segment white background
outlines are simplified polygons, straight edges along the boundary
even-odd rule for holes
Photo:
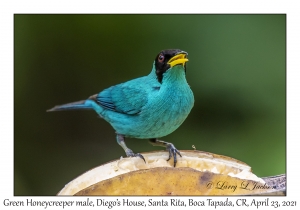
[[[70,1],[56,0],[48,1],[26,0],[2,0],[0,4],[0,27],[0,93],[1,98],[0,119],[0,159],[1,163],[0,184],[0,203],[1,209],[17,209],[17,207],[5,207],[3,203],[4,199],[15,201],[21,200],[26,202],[26,199],[43,200],[75,200],[71,197],[14,197],[13,188],[14,184],[13,179],[14,169],[13,165],[14,145],[14,116],[14,106],[22,106],[22,104],[14,104],[14,89],[13,78],[14,74],[13,61],[13,17],[15,13],[48,13],[52,14],[59,13],[92,13],[96,14],[105,13],[171,13],[219,14],[236,13],[241,14],[248,13],[252,14],[257,13],[263,14],[268,13],[274,13],[287,14],[287,197],[271,197],[270,199],[274,201],[293,200],[298,200],[297,207],[286,207],[290,209],[298,209],[300,205],[299,193],[300,187],[299,173],[300,174],[299,166],[300,120],[300,105],[299,101],[300,91],[300,70],[299,66],[300,60],[300,35],[299,31],[300,25],[300,12],[299,1],[293,0],[286,1],[272,0],[230,0],[190,1],[166,0],[136,1],[128,0],[110,1],[92,0],[80,1],[76,0]],[[108,209],[107,207],[83,208],[74,206],[66,209]],[[143,200],[147,203],[148,197],[125,197],[132,200]],[[111,209],[139,209],[142,207],[114,207]],[[21,209],[46,209],[41,207],[19,207]],[[209,197],[212,199],[225,201],[227,197]],[[109,200],[123,199],[119,197],[104,197]],[[170,201],[170,198],[162,197],[153,197],[157,200],[164,199]],[[206,201],[207,198],[201,197],[194,197],[194,199]],[[180,199],[188,202],[189,197],[181,197]],[[47,209],[62,209],[62,207],[48,207]],[[266,197],[257,197],[257,200],[263,201]],[[235,203],[238,197],[229,198]],[[252,201],[253,197],[247,197],[249,203]],[[254,205],[246,209],[257,209]],[[84,200],[87,198],[74,198],[77,200]],[[149,207],[147,209],[153,209],[158,207]],[[95,200],[100,197],[94,197],[91,199]],[[270,205],[267,209],[274,209]],[[170,207],[178,209],[181,207]],[[195,209],[200,207],[190,207]],[[278,209],[287,209],[282,207]],[[171,197],[177,199],[179,197]]]

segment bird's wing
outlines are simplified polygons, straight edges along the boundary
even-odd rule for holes
[[[148,99],[147,94],[145,87],[146,85],[137,80],[133,80],[128,82],[117,85],[104,90],[98,94],[95,98],[98,104],[109,110],[121,113],[132,115],[139,113],[144,105],[146,104]]]

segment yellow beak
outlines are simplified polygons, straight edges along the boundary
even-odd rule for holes
[[[171,58],[168,62],[168,64],[172,67],[178,64],[182,64],[183,66],[187,61],[188,63],[188,59],[186,58],[186,54],[184,53],[180,53],[182,54],[178,54]]]

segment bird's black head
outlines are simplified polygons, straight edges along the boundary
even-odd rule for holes
[[[169,49],[167,50],[163,50],[156,56],[155,61],[155,65],[157,78],[160,83],[162,82],[163,74],[170,68],[176,65],[184,65],[184,69],[186,69],[186,65],[185,63],[189,60],[186,58],[188,53],[184,51],[177,49]]]

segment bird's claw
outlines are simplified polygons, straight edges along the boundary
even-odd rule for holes
[[[135,157],[139,157],[144,160],[145,164],[146,162],[144,158],[140,153],[136,153],[135,156]]]
[[[133,153],[133,151],[129,149],[126,151],[126,155],[129,157],[139,157],[144,160],[145,164],[146,163],[145,158],[139,153],[135,153],[137,154]]]
[[[172,143],[168,143],[166,147],[166,148],[169,152],[169,158],[166,160],[169,161],[173,155],[174,159],[174,168],[176,165],[177,161],[177,157],[176,153],[182,157],[182,155],[180,153],[175,147]]]

